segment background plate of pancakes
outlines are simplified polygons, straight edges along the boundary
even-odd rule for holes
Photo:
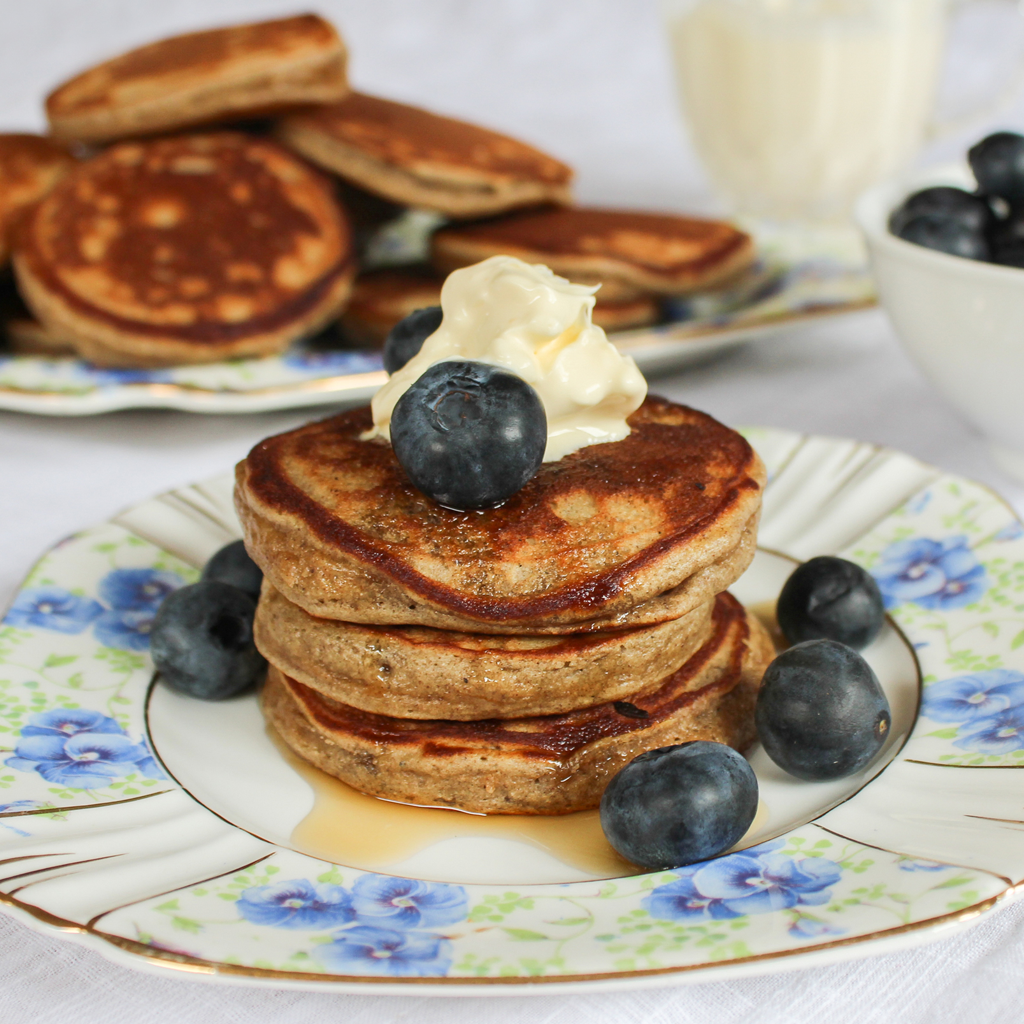
[[[487,836],[447,832],[410,851],[386,815],[371,829],[358,806],[335,816],[334,825],[370,845],[352,858],[325,856],[308,827],[322,794],[268,737],[254,696],[211,705],[177,697],[154,683],[145,630],[162,595],[197,577],[199,565],[240,531],[227,476],[170,493],[75,535],[43,556],[23,585],[0,630],[0,727],[7,736],[0,815],[0,902],[27,924],[59,932],[127,965],[241,983],[355,991],[452,994],[518,993],[682,983],[823,963],[920,942],[969,924],[1013,896],[1024,871],[1024,718],[1024,527],[998,497],[975,483],[864,443],[756,429],[745,432],[768,468],[757,556],[733,593],[769,624],[772,603],[795,560],[838,553],[872,570],[889,607],[890,624],[867,653],[893,705],[893,736],[881,759],[862,775],[837,783],[800,783],[773,769],[756,749],[750,755],[761,783],[762,808],[741,849],[701,866],[644,874],[626,864],[588,863],[569,837],[542,843],[528,829]],[[392,857],[372,848],[382,838]]]
[[[306,15],[167,38],[103,62],[60,84],[46,99],[49,136],[0,135],[0,308],[6,351],[0,353],[0,408],[71,416],[132,407],[167,407],[204,412],[244,412],[366,400],[384,380],[379,350],[390,327],[414,309],[437,304],[444,274],[501,252],[546,265],[575,282],[601,285],[594,317],[646,373],[678,367],[733,345],[814,318],[860,309],[874,300],[862,254],[837,238],[754,239],[730,223],[658,212],[600,209],[573,204],[571,167],[522,141],[422,109],[353,91],[347,81],[347,48],[335,28],[317,15]]]

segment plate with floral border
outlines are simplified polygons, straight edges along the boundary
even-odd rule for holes
[[[317,343],[299,343],[281,356],[151,370],[123,370],[100,368],[76,359],[0,353],[0,409],[47,415],[87,415],[132,408],[170,408],[201,413],[244,413],[367,401],[386,379],[379,351],[330,348]],[[647,373],[661,372],[697,362],[744,342],[822,318],[854,312],[874,304],[874,290],[858,241],[840,238],[764,240],[758,265],[741,281],[722,292],[666,302],[665,322],[655,327],[614,333],[613,341]]]
[[[238,534],[228,476],[171,492],[70,537],[42,556],[17,594],[0,628],[0,904],[30,926],[58,932],[128,966],[222,982],[303,988],[429,994],[500,994],[659,985],[766,972],[894,950],[966,927],[1014,897],[1024,876],[1024,529],[1007,505],[985,488],[892,451],[861,443],[757,428],[745,432],[770,469],[759,539],[764,560],[788,563],[824,553],[841,553],[872,572],[887,602],[892,649],[910,675],[893,715],[906,720],[880,765],[842,792],[789,782],[799,809],[753,837],[753,845],[686,869],[610,878],[511,874],[508,879],[439,879],[436,871],[376,872],[311,856],[214,795],[228,771],[223,754],[210,750],[207,791],[182,778],[147,650],[147,628],[163,596],[194,579],[210,554]],[[254,721],[253,698],[235,705],[193,705]],[[284,804],[282,791],[268,791],[266,805]],[[782,793],[783,783],[764,778],[769,792]]]

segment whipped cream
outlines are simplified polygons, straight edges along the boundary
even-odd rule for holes
[[[519,375],[538,391],[547,416],[548,438],[543,461],[555,461],[587,445],[624,439],[631,431],[625,419],[640,406],[647,392],[647,383],[631,358],[622,356],[591,319],[597,288],[572,284],[542,265],[531,265],[510,256],[495,256],[475,265],[454,271],[447,278],[441,290],[442,324],[423,344],[421,350],[378,391],[371,404],[375,427],[365,436],[390,438],[390,418],[397,402],[413,382],[431,365],[445,360],[468,359],[496,365]]]

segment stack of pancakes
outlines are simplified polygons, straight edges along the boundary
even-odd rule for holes
[[[773,653],[769,638],[726,590],[753,557],[765,470],[745,439],[702,413],[651,397],[630,418],[631,433],[622,441],[590,446],[542,467],[534,479],[499,509],[462,513],[441,507],[412,487],[387,442],[360,437],[372,422],[368,409],[357,410],[265,440],[238,466],[236,500],[248,549],[266,575],[256,618],[256,643],[271,665],[262,701],[267,720],[297,754],[363,792],[388,799],[488,813],[564,813],[596,806],[609,779],[639,752],[699,738],[744,747],[754,738],[753,709],[761,675]]]
[[[56,88],[45,101],[51,136],[0,135],[0,268],[13,247],[17,289],[28,308],[4,310],[8,339],[17,350],[52,354],[75,353],[104,366],[151,367],[273,354],[340,318],[348,344],[380,345],[391,327],[415,308],[437,304],[444,273],[500,253],[547,265],[572,281],[601,284],[594,322],[611,330],[650,324],[660,317],[659,297],[715,287],[748,267],[754,256],[750,238],[728,224],[684,217],[573,207],[571,167],[533,146],[489,129],[349,89],[346,48],[334,27],[315,14],[175,36],[137,49],[88,69]],[[419,238],[396,254],[374,241],[427,213]]]

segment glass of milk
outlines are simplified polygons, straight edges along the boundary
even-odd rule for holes
[[[740,214],[773,220],[827,221],[845,219],[857,195],[871,185],[908,165],[932,127],[932,113],[943,56],[949,3],[945,0],[663,0],[682,104],[694,145],[713,181]]]

